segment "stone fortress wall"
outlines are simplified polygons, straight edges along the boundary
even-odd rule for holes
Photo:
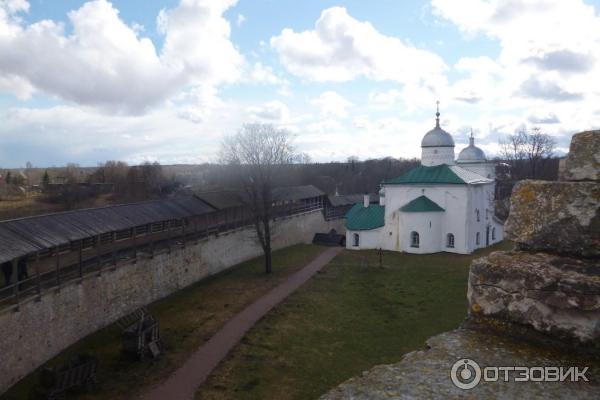
[[[184,248],[157,255],[153,258],[138,259],[137,263],[130,263],[111,269],[104,270],[101,275],[89,274],[79,281],[72,281],[57,289],[52,289],[37,300],[32,299],[21,304],[18,311],[6,310],[0,317],[0,394],[45,362],[82,338],[108,325],[138,308],[169,295],[210,275],[215,274],[241,262],[262,255],[262,251],[251,228],[243,228],[217,236],[213,235],[196,243],[190,243]],[[315,232],[327,232],[332,228],[343,232],[343,220],[325,221],[321,210],[283,218],[275,222],[273,249],[279,249],[296,244],[311,242]]]

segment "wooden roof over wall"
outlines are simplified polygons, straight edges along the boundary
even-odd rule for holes
[[[66,244],[72,241],[77,240],[157,222],[172,220],[214,212],[213,208],[200,200],[193,197],[167,199],[128,204],[107,206],[99,208],[78,210],[23,218],[0,222],[0,263],[38,251]]]
[[[247,196],[242,191],[232,190],[225,190],[223,191],[199,192],[194,192],[194,195],[216,209],[221,210],[229,208],[240,207],[244,205],[244,198]],[[273,188],[273,200],[278,201],[294,201],[322,196],[326,194],[312,185],[303,185],[301,186],[292,186]]]
[[[207,214],[219,210],[243,205],[238,192],[234,191],[196,193],[192,196],[170,199],[165,199],[79,210],[29,217],[4,221],[0,221],[0,264],[38,251],[66,244],[74,241],[157,222],[180,219],[197,215]],[[305,186],[285,187],[274,189],[274,196],[279,200],[296,200],[324,195],[320,190],[310,184]]]

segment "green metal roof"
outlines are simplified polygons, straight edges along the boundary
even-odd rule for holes
[[[420,166],[409,171],[401,176],[384,182],[384,184],[421,184],[425,183],[428,184],[466,184],[467,182],[460,178],[456,173],[452,171],[448,165],[443,164],[441,165],[428,167],[426,166]]]
[[[427,197],[423,195],[411,201],[399,209],[402,211],[407,212],[441,212],[446,211],[436,203]]]
[[[345,217],[346,219],[346,228],[349,230],[369,230],[378,228],[384,226],[385,207],[377,204],[372,204],[366,207],[361,203],[354,205],[348,212]]]

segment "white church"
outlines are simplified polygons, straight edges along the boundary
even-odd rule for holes
[[[355,204],[346,216],[346,245],[348,249],[379,249],[423,254],[443,251],[464,254],[468,254],[479,248],[486,247],[503,240],[503,224],[494,214],[495,165],[487,160],[484,152],[474,144],[472,133],[469,146],[463,149],[455,160],[454,141],[451,135],[439,126],[439,109],[436,115],[436,126],[423,137],[421,144],[422,151],[421,165],[399,177],[383,182],[379,194],[379,204],[369,204],[369,196],[360,204]]]

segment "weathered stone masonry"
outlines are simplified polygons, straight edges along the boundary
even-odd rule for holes
[[[255,240],[252,229],[246,228],[215,237],[211,236],[195,244],[190,242],[185,248],[157,255],[151,259],[138,259],[137,263],[126,264],[112,270],[104,270],[101,275],[88,275],[79,282],[70,282],[58,290],[52,289],[42,295],[40,301],[31,300],[22,304],[17,312],[7,311],[0,315],[0,393],[2,393],[24,376],[78,340],[106,326],[139,307],[153,302],[202,279],[244,261],[262,255],[262,250]],[[310,242],[315,232],[325,232],[332,228],[339,228],[340,221],[325,222],[321,210],[282,219],[275,223],[274,249],[280,249],[291,245]]]
[[[470,306],[469,317],[474,322],[511,331],[515,327],[530,328],[562,343],[600,349],[600,130],[574,134],[560,182],[548,182],[527,180],[518,183],[512,191],[510,215],[505,227],[509,237],[517,244],[518,251],[493,253],[489,256],[474,261],[470,269],[468,296]]]

